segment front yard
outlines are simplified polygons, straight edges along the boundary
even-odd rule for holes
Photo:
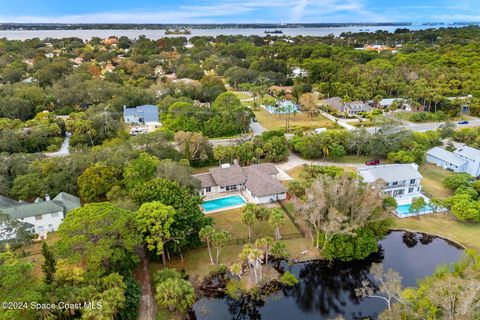
[[[291,114],[289,116],[290,128],[292,129],[303,128],[307,130],[313,130],[317,128],[325,128],[330,129],[339,128],[339,126],[334,123],[321,115],[319,115],[313,118],[309,115],[302,112],[300,112],[295,115]],[[257,121],[264,127],[268,130],[280,130],[285,129],[285,114],[280,115],[272,114],[260,107],[254,111]]]
[[[419,168],[419,172],[422,174],[423,178],[421,183],[424,190],[430,195],[436,198],[443,200],[451,196],[453,192],[443,186],[442,181],[453,174],[452,172],[439,167],[432,164],[422,164]]]

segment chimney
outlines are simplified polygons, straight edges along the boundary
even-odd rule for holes
[[[50,201],[51,200],[49,194],[46,194],[45,199],[46,201]]]

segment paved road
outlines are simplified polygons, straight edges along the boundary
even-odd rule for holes
[[[401,125],[402,128],[405,128],[411,130],[411,131],[422,132],[438,129],[440,126],[445,124],[445,122],[423,123],[416,123],[404,122],[404,125]],[[480,119],[474,119],[470,120],[467,120],[470,122],[467,124],[461,125],[457,123],[454,123],[458,129],[459,128],[476,127],[480,126]],[[367,129],[367,131],[371,132],[375,132],[378,128],[376,127],[372,127]]]
[[[69,149],[70,145],[69,144],[71,136],[71,133],[68,132],[67,131],[66,136],[60,148],[57,152],[43,153],[48,157],[62,157],[67,156],[70,154]]]
[[[267,131],[260,123],[256,122],[251,122],[250,124],[250,128],[254,135],[259,135],[263,133],[265,131]]]
[[[321,114],[328,119],[336,123],[349,131],[356,129],[357,128],[351,125],[346,121],[329,114],[330,113],[324,112],[322,110]]]
[[[219,146],[223,146],[236,145],[239,141],[247,139],[245,138],[247,137],[244,137],[240,138],[220,139],[209,139],[209,141],[214,147]],[[250,129],[254,136],[262,134],[265,131],[267,131],[260,123],[256,122],[251,122],[250,125]]]
[[[327,166],[350,167],[358,168],[365,167],[365,165],[361,163],[339,163],[326,161],[316,160],[306,160],[295,154],[290,152],[290,153],[286,162],[276,164],[276,167],[284,171],[287,171],[299,166],[306,164],[311,164]]]

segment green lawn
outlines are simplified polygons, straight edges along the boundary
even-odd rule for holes
[[[194,281],[203,279],[215,266],[212,265],[209,258],[208,251],[206,248],[199,248],[187,251],[184,255],[184,259],[183,263],[177,256],[172,257],[172,260],[167,262],[167,267],[185,271]],[[318,251],[308,239],[301,238],[297,239],[283,240],[292,259],[298,260],[319,258],[320,256]],[[241,253],[243,246],[239,245],[235,245],[231,246],[227,246],[223,248],[219,257],[219,262],[228,265],[238,262],[240,262],[239,255]],[[162,268],[162,262],[154,262],[149,264],[149,269],[151,274],[157,270]]]
[[[226,230],[231,233],[233,239],[243,239],[248,238],[248,227],[241,222],[242,207],[240,208],[231,210],[208,214],[208,216],[214,218],[215,228]],[[274,232],[268,221],[261,221],[255,223],[253,226],[253,233],[254,237],[273,236]],[[286,222],[280,229],[281,234],[289,234],[298,233],[298,231],[289,218],[285,214]]]
[[[244,93],[243,92],[235,91],[234,91],[229,92],[232,93],[237,96],[237,98],[241,100],[246,99],[252,98],[252,96]]]
[[[318,128],[325,128],[329,129],[340,128],[335,123],[320,115],[313,118],[309,115],[305,113],[301,112],[295,115],[291,114],[289,120],[291,129],[302,128],[308,130],[312,130]],[[259,109],[254,111],[257,121],[264,127],[268,130],[278,130],[285,129],[285,115],[278,115],[272,114],[268,112],[262,108],[257,108]]]
[[[401,218],[396,218],[394,222],[394,228],[409,230],[410,231],[423,232],[442,237],[453,241],[464,246],[478,250],[480,250],[480,225],[478,224],[462,222],[454,220],[450,217],[440,213],[421,216],[418,221],[415,217],[399,219]]]
[[[432,164],[424,164],[419,167],[419,171],[423,177],[422,181],[422,185],[425,191],[429,194],[436,198],[444,200],[452,195],[452,191],[448,189],[443,186],[442,181],[453,174],[452,172],[439,167]]]

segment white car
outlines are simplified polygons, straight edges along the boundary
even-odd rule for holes
[[[313,131],[317,134],[319,134],[323,132],[325,132],[328,130],[325,128],[317,128]]]

